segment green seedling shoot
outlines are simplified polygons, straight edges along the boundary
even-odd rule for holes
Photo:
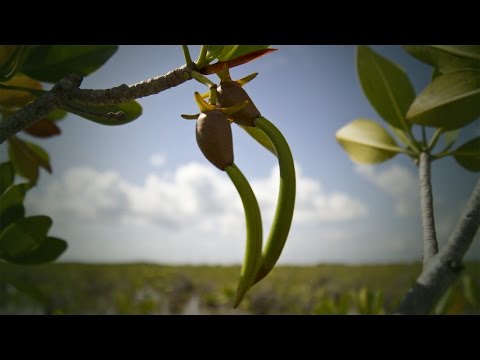
[[[247,245],[234,307],[238,306],[249,288],[267,276],[277,263],[285,245],[291,225],[294,209],[296,188],[295,169],[292,155],[287,142],[278,128],[263,116],[242,87],[258,74],[253,74],[237,81],[231,79],[228,70],[225,66],[219,75],[221,82],[217,87],[209,79],[197,72],[192,72],[192,77],[198,81],[210,87],[210,91],[202,95],[195,93],[195,99],[202,113],[195,115],[182,115],[185,119],[197,119],[197,142],[201,150],[208,160],[221,170],[226,171],[241,196],[246,215],[247,235]],[[243,128],[263,146],[277,156],[280,170],[280,185],[276,211],[266,245],[262,253],[262,223],[257,201],[253,192],[248,182],[233,161],[232,134],[229,125],[232,121]],[[210,97],[210,105],[204,101],[205,97]]]

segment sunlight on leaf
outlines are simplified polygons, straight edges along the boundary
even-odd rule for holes
[[[450,130],[460,128],[475,120],[480,114],[480,71],[472,70],[460,70],[440,76],[433,80],[415,100],[407,113],[407,119],[413,123],[429,126],[439,127]]]
[[[21,91],[0,89],[0,105],[9,106],[21,107],[27,104],[36,98],[36,97],[28,92]],[[25,75],[21,74],[16,74],[13,78],[6,82],[0,83],[3,85],[15,86],[35,89],[36,90],[40,90],[43,88],[40,82],[36,81]]]
[[[357,119],[338,130],[336,134],[336,139],[354,162],[371,164],[383,162],[395,156],[401,149],[397,147],[396,143],[392,136],[382,127],[374,121],[366,119]]]
[[[397,65],[385,58],[366,46],[358,46],[356,62],[358,74],[363,91],[371,104],[382,118],[393,127],[398,129],[405,130],[409,129],[411,125],[405,121],[405,115],[408,109],[415,97],[415,91],[405,71]]]

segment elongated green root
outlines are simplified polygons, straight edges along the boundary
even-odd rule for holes
[[[246,238],[246,249],[235,301],[234,308],[238,307],[241,301],[248,290],[254,283],[262,258],[262,227],[261,216],[257,200],[248,182],[240,170],[234,163],[225,168],[225,170],[234,184],[241,198],[245,212],[247,237]]]
[[[294,210],[296,190],[296,186],[295,169],[292,155],[287,142],[279,130],[269,121],[263,117],[258,117],[254,122],[256,127],[263,131],[270,140],[274,147],[278,158],[280,171],[280,185],[276,211],[272,225],[262,257],[261,264],[255,280],[254,284],[263,279],[273,269],[279,258],[286,242],[291,225]]]

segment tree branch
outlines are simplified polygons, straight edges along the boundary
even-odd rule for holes
[[[34,101],[28,104],[21,109],[17,111],[6,119],[0,122],[0,144],[2,143],[11,136],[30,126],[59,107],[71,101],[73,92],[79,87],[83,79],[81,76],[75,74],[71,74],[66,76],[55,85],[50,91],[43,94]]]
[[[421,151],[419,161],[420,198],[423,233],[423,261],[424,267],[429,260],[438,253],[438,246],[435,227],[433,201],[431,179],[431,160],[430,155],[426,152],[422,152]]]
[[[161,76],[148,79],[136,84],[130,85],[123,84],[114,88],[97,90],[91,89],[79,89],[82,80],[81,76],[73,74],[66,76],[53,87],[52,90],[41,95],[37,99],[16,112],[6,119],[0,122],[0,144],[13,135],[28,127],[50,113],[52,111],[62,106],[73,107],[75,102],[86,105],[109,105],[127,102],[139,98],[156,94],[168,89],[179,85],[192,78],[190,73],[197,68],[193,62],[192,64],[184,65]],[[102,116],[114,117],[119,116],[122,114],[111,113]]]
[[[136,84],[130,85],[123,84],[113,88],[100,90],[90,89],[78,89],[74,95],[74,101],[87,105],[109,105],[122,103],[159,93],[170,88],[177,86],[191,79],[190,71],[195,70],[195,64],[189,65],[184,65],[165,74],[160,76],[145,80]]]
[[[440,251],[437,255],[433,257],[425,267],[413,288],[409,290],[405,297],[402,301],[397,311],[398,314],[426,314],[430,313],[436,304],[458,277],[462,269],[461,263],[463,258],[480,226],[480,179],[479,179],[468,201],[463,214],[445,246]]]

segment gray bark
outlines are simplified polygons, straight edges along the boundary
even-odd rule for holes
[[[477,232],[480,225],[480,179],[479,179],[472,194],[469,199],[463,214],[451,235],[447,243],[425,266],[420,276],[413,287],[406,295],[399,306],[396,314],[429,314],[437,303],[459,276],[463,267],[462,262],[463,257],[471,244]]]
[[[92,89],[79,89],[82,80],[81,76],[73,74],[66,76],[48,92],[40,96],[32,102],[16,112],[6,119],[0,122],[0,145],[11,136],[19,132],[28,127],[47,115],[52,111],[63,106],[68,109],[69,106],[74,107],[76,102],[87,105],[107,105],[123,103],[139,98],[152,95],[179,85],[191,78],[190,72],[195,69],[195,64],[181,66],[161,76],[155,77],[130,86],[125,84],[109,89],[94,90]],[[121,114],[114,113],[104,114],[109,117],[120,117]]]
[[[421,210],[423,233],[423,261],[424,267],[429,260],[438,253],[438,246],[435,227],[433,201],[431,179],[431,159],[429,154],[425,152],[420,153],[419,164],[420,195]]]
[[[82,77],[74,74],[66,76],[55,85],[52,90],[40,96],[34,101],[28,104],[7,118],[0,122],[0,144],[2,143],[11,136],[30,126],[56,109],[69,102],[72,98],[73,91],[79,87],[83,79]]]

